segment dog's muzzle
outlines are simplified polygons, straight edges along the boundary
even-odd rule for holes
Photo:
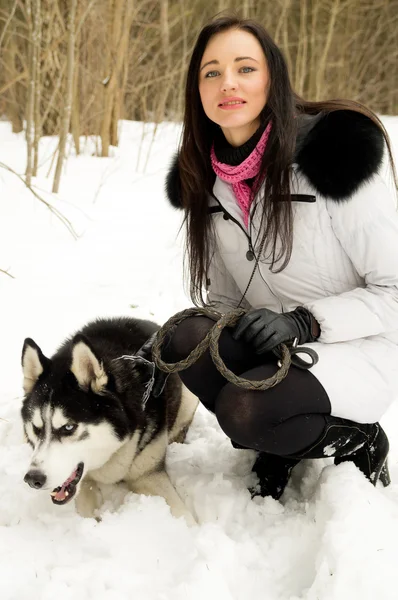
[[[43,487],[46,482],[47,478],[45,474],[39,470],[35,469],[28,471],[24,477],[24,481],[31,487],[35,489],[39,489]]]

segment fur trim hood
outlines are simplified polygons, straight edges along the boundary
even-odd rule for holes
[[[379,128],[366,115],[348,110],[341,110],[328,113],[321,113],[315,116],[302,115],[296,142],[295,163],[297,163],[298,171],[306,177],[314,189],[321,195],[336,201],[346,200],[377,173],[382,163],[384,151],[384,137]],[[178,153],[173,158],[165,183],[166,194],[171,204],[176,208],[182,208],[178,167]]]

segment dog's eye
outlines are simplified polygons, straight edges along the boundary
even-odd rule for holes
[[[74,432],[76,430],[77,426],[78,425],[71,423],[69,423],[60,428],[60,432],[65,434],[70,434]]]

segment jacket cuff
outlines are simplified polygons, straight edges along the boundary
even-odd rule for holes
[[[299,329],[300,333],[300,338],[299,343],[302,344],[316,341],[320,334],[320,327],[318,323],[315,318],[309,310],[303,306],[299,306],[291,313],[294,315],[296,323]]]

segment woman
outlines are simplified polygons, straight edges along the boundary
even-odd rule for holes
[[[253,468],[260,480],[256,493],[280,498],[294,465],[303,458],[335,457],[335,464],[351,460],[375,486],[379,478],[385,486],[390,482],[387,465],[388,439],[378,422],[398,393],[398,219],[394,201],[378,173],[386,148],[395,174],[389,140],[382,123],[370,110],[349,101],[307,102],[293,93],[282,53],[258,22],[223,16],[203,28],[194,48],[187,76],[185,113],[181,147],[167,178],[167,193],[172,205],[185,211],[192,300],[197,305],[209,304],[223,313],[239,306],[248,310],[234,329],[224,330],[220,339],[220,353],[228,368],[245,378],[262,381],[276,372],[275,348],[282,342],[305,344],[317,352],[320,361],[307,371],[292,365],[285,380],[267,391],[245,391],[226,381],[217,371],[208,353],[180,375],[183,382],[217,418],[220,425],[235,447],[256,449],[259,453]],[[162,357],[169,363],[185,358],[215,323],[209,318],[196,316],[186,320],[176,328]],[[207,302],[201,292],[207,287]]]

